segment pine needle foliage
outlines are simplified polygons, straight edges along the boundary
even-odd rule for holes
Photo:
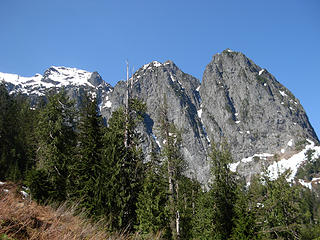
[[[76,152],[77,152],[76,157],[73,161],[73,163],[70,167],[70,178],[71,178],[69,190],[69,194],[71,199],[78,202],[79,209],[85,209],[90,216],[97,213],[96,193],[99,191],[96,188],[96,181],[101,173],[101,154],[103,145],[102,141],[103,129],[103,125],[102,118],[99,112],[96,98],[92,98],[89,94],[85,94],[82,100],[82,105],[80,109],[80,117],[78,125],[78,140]]]
[[[74,105],[68,98],[64,90],[61,90],[58,94],[48,95],[48,103],[42,110],[39,115],[38,128],[36,132],[37,142],[37,167],[35,171],[40,170],[45,171],[50,185],[48,194],[52,200],[60,202],[66,200],[69,176],[69,167],[72,163],[74,154],[74,149],[76,144],[75,125],[74,121],[75,111]],[[33,185],[37,183],[31,182],[30,185]],[[32,182],[32,177],[28,179]]]

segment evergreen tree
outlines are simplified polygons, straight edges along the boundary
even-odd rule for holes
[[[236,194],[237,185],[236,181],[235,174],[230,171],[229,165],[232,161],[230,153],[227,149],[224,143],[219,151],[214,144],[212,147],[212,153],[210,154],[211,160],[211,168],[212,180],[211,189],[206,193],[199,196],[197,210],[194,222],[194,237],[200,239],[228,239],[231,235],[234,225]]]
[[[108,217],[111,230],[117,230],[125,228],[131,230],[136,223],[136,206],[139,193],[141,189],[142,183],[143,156],[141,150],[138,146],[139,135],[136,131],[137,124],[142,121],[146,106],[139,101],[134,99],[130,99],[130,110],[127,118],[123,109],[121,108],[113,112],[112,116],[108,123],[109,125],[103,137],[103,155],[101,171],[102,172],[96,184],[99,191],[96,198],[102,207],[101,212]]]
[[[74,120],[75,112],[73,104],[67,97],[63,89],[57,94],[48,96],[48,103],[40,113],[38,124],[38,128],[36,134],[38,143],[37,156],[37,170],[43,170],[47,173],[48,181],[52,187],[49,193],[50,198],[55,201],[64,201],[67,196],[67,189],[69,178],[69,171],[68,169],[71,164],[74,153],[74,148],[76,143],[76,139],[74,129]],[[31,177],[29,184],[34,184]]]
[[[151,155],[151,161],[145,164],[146,165],[145,172],[144,170],[145,175],[143,184],[141,192],[139,193],[137,205],[137,222],[136,229],[144,235],[153,234],[159,231],[163,231],[163,236],[167,237],[170,233],[168,228],[169,214],[167,206],[167,185],[165,179],[161,170],[160,161],[158,154],[153,147],[153,151]]]
[[[163,166],[166,168],[166,176],[168,187],[168,200],[170,215],[170,227],[173,240],[174,239],[179,239],[181,236],[181,210],[179,207],[179,203],[181,198],[180,193],[180,185],[182,177],[182,174],[186,167],[186,164],[183,159],[180,151],[181,145],[181,134],[178,130],[174,123],[169,120],[168,109],[166,98],[164,98],[164,102],[160,109],[160,130],[161,136],[163,140],[163,145],[161,151],[164,162]]]
[[[204,192],[199,192],[196,199],[195,206],[195,213],[192,220],[192,233],[193,239],[206,240],[215,239],[214,225],[213,218],[214,220],[213,203],[212,195],[210,191],[202,191]]]
[[[79,207],[86,209],[87,213],[90,215],[94,214],[97,208],[95,196],[96,190],[96,181],[98,178],[100,173],[101,163],[102,140],[103,128],[102,118],[99,113],[96,99],[93,99],[86,93],[82,100],[82,105],[80,111],[80,117],[78,125],[78,133],[77,156],[70,168],[71,184],[69,191],[72,199],[79,202]]]
[[[36,116],[35,111],[30,109],[30,104],[25,98],[20,95],[14,96],[8,94],[7,90],[2,83],[0,86],[0,162],[1,166],[0,173],[0,179],[9,179],[15,181],[22,180],[27,170],[31,168],[34,162],[34,138],[35,116]]]
[[[235,240],[250,240],[259,239],[257,234],[258,230],[257,225],[256,227],[255,210],[257,205],[253,206],[251,203],[251,197],[244,184],[239,184],[236,191],[236,201],[234,207],[234,215],[233,220],[234,226],[232,230],[232,235],[230,239]]]
[[[271,180],[267,174],[263,175],[263,181],[265,185],[265,194],[264,198],[262,202],[262,213],[259,214],[261,225],[260,236],[267,239],[300,239],[300,235],[301,225],[303,223],[303,219],[299,210],[299,201],[303,200],[299,196],[299,191],[297,186],[290,186],[286,179],[289,173],[288,171],[279,176],[279,178],[275,180]]]
[[[233,227],[234,207],[236,199],[236,186],[237,188],[236,179],[234,174],[229,168],[229,166],[232,162],[232,158],[230,153],[227,149],[226,144],[222,144],[220,152],[213,144],[213,149],[210,156],[212,160],[212,164],[211,168],[213,179],[210,192],[212,193],[214,218],[213,220],[216,239],[226,239],[230,237]]]
[[[183,159],[180,151],[181,145],[181,136],[180,132],[173,123],[168,119],[168,115],[166,102],[165,100],[159,111],[160,119],[160,130],[162,142],[160,158],[162,159],[160,166],[157,154],[153,153],[153,160],[147,165],[146,176],[142,192],[139,195],[139,199],[137,212],[138,216],[138,224],[137,229],[144,233],[154,233],[161,230],[165,239],[187,239],[191,238],[192,222],[191,222],[195,209],[195,200],[200,188],[200,184],[196,181],[190,179],[182,174],[185,169],[186,165]]]
[[[0,87],[0,166],[1,164],[0,173],[0,179],[13,178],[13,179],[17,178],[18,170],[18,163],[16,157],[17,157],[16,144],[16,136],[18,135],[17,122],[17,115],[16,117],[17,110],[17,106],[13,98],[9,94],[4,84],[1,84]]]
[[[192,239],[193,217],[194,219],[196,208],[195,210],[196,200],[198,195],[201,191],[201,187],[199,182],[197,180],[189,178],[185,176],[182,176],[180,180],[178,209],[180,210],[180,239]]]
[[[37,149],[35,132],[36,132],[39,110],[30,107],[30,103],[25,96],[19,95],[15,97],[18,107],[17,115],[18,123],[18,131],[16,147],[18,148],[17,152],[19,152],[19,159],[18,157],[19,165],[19,171],[20,169],[22,179],[25,179],[27,172],[35,166],[36,150]]]

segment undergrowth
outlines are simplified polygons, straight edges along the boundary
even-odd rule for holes
[[[138,234],[129,234],[125,232],[115,233],[111,233],[104,230],[109,228],[101,222],[93,223],[81,216],[81,214],[75,215],[75,207],[67,207],[67,204],[63,204],[56,208],[49,206],[43,206],[38,204],[23,196],[18,185],[11,183],[7,183],[4,185],[0,185],[0,240],[85,240],[100,240],[111,239],[128,240],[141,239],[142,237]],[[147,239],[161,239],[161,235],[160,233],[155,236],[151,236]]]

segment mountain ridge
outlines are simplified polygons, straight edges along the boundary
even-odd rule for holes
[[[169,120],[173,121],[182,132],[183,142],[182,152],[188,164],[187,174],[195,177],[204,184],[209,178],[209,161],[208,156],[212,140],[216,142],[227,141],[235,162],[255,155],[264,153],[275,154],[285,152],[293,152],[297,144],[305,139],[309,139],[318,144],[319,140],[311,125],[305,112],[298,99],[271,74],[265,69],[257,65],[242,53],[226,49],[221,53],[213,55],[204,72],[202,81],[180,70],[174,62],[169,60],[163,63],[153,61],[140,67],[130,78],[132,84],[130,88],[131,96],[140,99],[147,104],[147,114],[143,125],[138,126],[144,140],[142,146],[143,151],[148,158],[153,142],[161,149],[161,140],[157,131],[157,127],[159,107],[167,96]],[[92,92],[97,98],[101,114],[108,121],[113,111],[124,104],[126,85],[125,81],[120,81],[113,87],[104,81],[99,74],[73,68],[59,67],[50,67],[43,75],[38,75],[34,85],[29,78],[24,84],[14,85],[14,81],[6,81],[0,72],[0,80],[4,81],[10,93],[17,93],[19,90],[33,98],[45,95],[47,88],[42,86],[64,87],[70,96],[78,102],[82,91]],[[262,171],[262,162],[271,166],[271,162],[261,158],[258,164],[254,165],[241,174],[246,176]],[[73,79],[77,83],[72,83]]]

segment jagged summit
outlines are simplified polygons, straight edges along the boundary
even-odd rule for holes
[[[47,82],[51,82],[53,84],[58,87],[70,85],[88,85],[92,87],[97,87],[97,85],[101,84],[102,80],[99,74],[95,72],[94,73],[79,69],[75,68],[70,68],[61,66],[59,67],[53,66],[46,70],[43,76],[43,81]],[[95,82],[88,81],[92,78],[92,75],[96,75],[94,77],[100,79]]]
[[[202,112],[201,117],[208,134],[214,141],[219,142],[225,139],[229,143],[234,159],[238,161],[259,154],[290,154],[294,152],[297,145],[306,139],[310,139],[318,144],[318,138],[315,133],[302,106],[290,91],[277,81],[276,78],[265,69],[258,66],[241,52],[230,52],[225,50],[220,54],[213,55],[212,61],[208,64],[204,73],[200,90],[200,94],[202,101]],[[244,172],[251,173],[261,171],[262,163],[268,164],[268,161],[261,160],[247,168]]]
[[[168,105],[168,117],[181,129],[183,142],[182,152],[188,164],[187,173],[193,176],[205,184],[209,177],[209,163],[208,154],[212,140],[216,142],[227,141],[236,164],[232,168],[249,179],[251,174],[259,172],[265,167],[271,166],[274,161],[273,156],[289,156],[296,153],[297,146],[308,139],[318,145],[318,138],[313,129],[304,110],[299,101],[290,91],[277,81],[275,77],[264,68],[257,65],[241,52],[226,49],[222,53],[213,55],[211,62],[206,66],[201,83],[198,79],[184,72],[173,62],[169,60],[164,62],[153,61],[144,65],[132,75],[131,96],[138,98],[146,103],[147,109],[144,123],[139,129],[144,139],[141,147],[147,158],[151,150],[152,142],[161,149],[161,140],[157,125],[159,121],[159,108],[163,102],[165,95]],[[11,93],[21,92],[34,98],[45,94],[48,89],[63,87],[67,90],[68,94],[78,102],[83,91],[88,91],[97,97],[100,111],[107,122],[113,111],[124,104],[127,86],[125,82],[119,81],[114,88],[102,80],[100,74],[74,68],[52,66],[42,74],[27,78],[12,74],[0,73],[0,81],[4,81]]]

